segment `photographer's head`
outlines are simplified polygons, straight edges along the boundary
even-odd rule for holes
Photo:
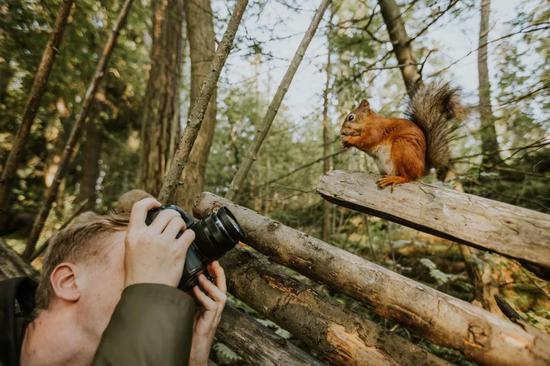
[[[47,252],[44,260],[36,296],[37,306],[37,319],[30,327],[32,336],[34,329],[38,334],[45,328],[36,327],[36,322],[48,322],[48,328],[56,327],[56,332],[65,333],[63,338],[69,340],[64,346],[68,348],[89,347],[92,355],[119,299],[124,286],[124,242],[129,217],[110,215],[108,216],[98,216],[88,222],[72,225],[60,231],[49,239]],[[33,334],[40,337],[47,335]]]

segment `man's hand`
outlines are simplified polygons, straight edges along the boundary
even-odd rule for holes
[[[202,274],[198,277],[199,286],[193,286],[193,292],[197,299],[202,304],[202,309],[196,315],[193,329],[192,344],[191,352],[189,362],[189,366],[206,366],[216,330],[221,318],[222,313],[227,297],[226,293],[227,291],[225,275],[223,269],[217,261],[214,261],[207,266],[209,274],[213,276],[215,284],[210,281]]]
[[[177,233],[185,229],[185,223],[178,212],[170,209],[162,210],[148,227],[145,221],[149,210],[160,206],[159,202],[153,198],[146,198],[137,202],[133,205],[125,240],[125,286],[140,283],[157,283],[176,287],[181,279],[187,251],[195,236],[193,230],[187,230],[176,240]]]

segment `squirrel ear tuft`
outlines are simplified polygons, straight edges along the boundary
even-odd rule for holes
[[[363,99],[360,104],[359,107],[362,108],[366,107],[370,107],[370,105],[367,99]]]

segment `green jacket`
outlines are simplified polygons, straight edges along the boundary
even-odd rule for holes
[[[105,331],[95,355],[92,365],[97,366],[111,365],[116,366],[143,366],[147,365],[162,366],[187,366],[191,347],[192,330],[196,306],[193,298],[188,294],[176,288],[158,284],[136,284],[128,287],[124,290]]]

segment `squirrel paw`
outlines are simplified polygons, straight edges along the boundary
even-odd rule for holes
[[[393,186],[406,183],[410,181],[410,180],[404,177],[400,176],[386,176],[381,178],[376,182],[378,186],[378,187],[382,189],[390,185],[393,189]]]

